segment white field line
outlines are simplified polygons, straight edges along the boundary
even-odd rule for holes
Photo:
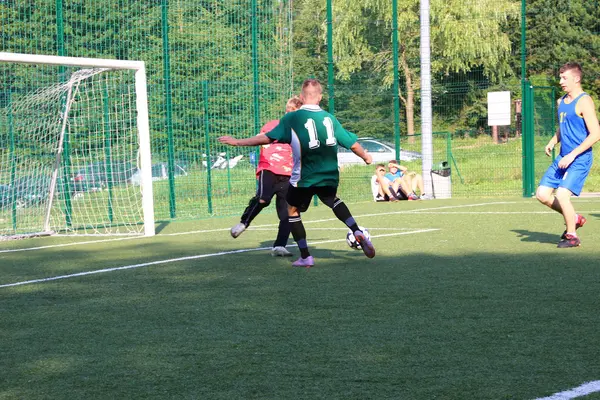
[[[370,231],[395,231],[393,232],[402,231],[410,231],[415,228],[404,228],[400,227],[396,228],[391,228],[369,227],[367,225],[366,229]],[[323,230],[328,231],[347,231],[350,229],[346,227],[335,227],[331,228],[327,227],[325,228],[315,227],[311,227],[309,232],[315,231],[319,231]],[[258,227],[251,227],[247,229],[250,231],[277,231],[278,229],[277,225],[269,226],[264,226],[262,225]]]
[[[565,391],[556,393],[550,396],[541,398],[537,398],[536,400],[568,400],[573,399],[579,397],[586,396],[593,393],[600,392],[600,381],[590,381],[592,382],[587,382],[575,388]]]
[[[124,266],[83,272],[38,279],[5,284],[0,285],[0,288],[19,286],[30,284],[41,283],[57,280],[65,279],[90,275],[117,271],[144,267],[163,264],[168,264],[176,262],[195,260],[205,258],[258,251],[271,249],[271,247],[262,247],[258,248],[243,249],[206,254],[168,259]],[[372,238],[395,236],[437,231],[440,229],[422,229],[417,231],[402,232],[373,236]],[[308,245],[324,244],[329,243],[342,242],[347,239],[340,239],[312,242]],[[295,244],[288,247],[297,247]]]
[[[418,214],[440,214],[444,215],[461,214],[467,214],[482,215],[489,214],[493,215],[498,214],[508,214],[508,215],[512,214],[516,215],[521,214],[556,214],[556,211],[430,211],[432,212],[426,211],[419,211]],[[590,212],[596,212],[595,210]]]
[[[57,248],[93,244],[129,240],[133,240],[148,239],[143,236],[135,236],[133,237],[126,237],[78,242],[66,243],[49,245],[26,248],[0,250],[0,254],[5,253],[21,252],[53,248]],[[504,201],[502,202],[494,202],[447,206],[410,210],[359,215],[355,217],[357,218],[379,216],[385,215],[418,213],[422,211],[434,210],[451,209],[466,207],[474,207],[490,205],[511,204],[517,204],[522,202],[512,201],[508,202]],[[219,229],[199,230],[164,234],[160,234],[159,237],[174,236],[219,232],[227,232],[231,228],[217,228]],[[309,221],[303,221],[304,224],[312,224],[333,221],[337,221],[337,217],[319,220]],[[278,226],[278,224],[266,224],[249,227],[249,231],[258,228]]]

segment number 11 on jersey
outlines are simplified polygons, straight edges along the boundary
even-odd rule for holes
[[[312,149],[318,148],[320,146],[320,142],[318,139],[316,125],[313,119],[309,118],[304,125],[308,132],[309,136],[309,148]],[[325,117],[322,122],[326,129],[327,136],[326,143],[327,146],[333,146],[337,144],[334,134],[333,123],[330,117]]]

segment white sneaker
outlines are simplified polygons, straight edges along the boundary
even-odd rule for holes
[[[239,223],[232,227],[230,232],[232,237],[235,238],[236,238],[242,234],[246,229],[247,228],[245,224],[241,223]]]
[[[430,196],[426,194],[421,194],[420,197],[421,200],[431,200],[434,199]]]
[[[271,251],[271,255],[274,257],[289,257],[293,255],[292,253],[288,251],[285,247],[281,246],[275,246],[277,247],[273,247]]]

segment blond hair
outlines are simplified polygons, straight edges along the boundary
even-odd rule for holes
[[[295,95],[289,99],[288,100],[286,104],[286,112],[289,112],[298,110],[303,104],[299,97]]]

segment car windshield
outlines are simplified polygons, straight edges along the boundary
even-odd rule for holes
[[[371,153],[379,153],[390,152],[391,149],[380,143],[374,141],[368,140],[361,140],[360,143],[364,149]]]

